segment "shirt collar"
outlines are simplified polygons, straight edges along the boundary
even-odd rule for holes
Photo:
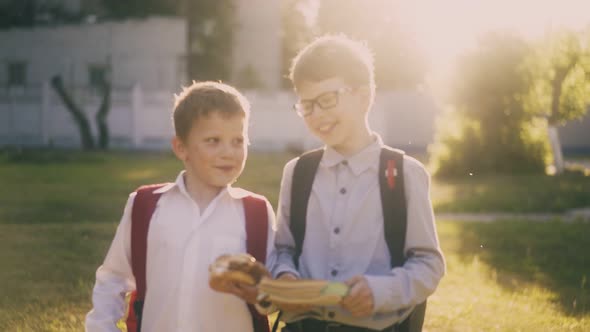
[[[347,158],[330,147],[325,147],[321,163],[322,166],[328,168],[333,167],[346,161],[352,172],[356,176],[369,169],[377,169],[380,153],[383,146],[383,142],[380,136],[376,133],[372,133],[373,142],[354,155]]]
[[[187,170],[182,170],[179,174],[174,182],[168,184],[154,191],[154,193],[158,194],[162,194],[167,192],[176,187],[184,196],[190,197],[187,190],[184,179]],[[239,188],[235,188],[230,185],[228,185],[222,189],[218,196],[224,195],[228,195],[234,199],[241,199],[247,196],[249,196],[249,192],[243,189]]]

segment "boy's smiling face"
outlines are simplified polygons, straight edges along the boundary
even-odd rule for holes
[[[214,111],[195,120],[188,136],[185,140],[175,137],[173,143],[174,151],[177,157],[184,163],[190,183],[196,186],[198,190],[218,190],[235,181],[243,170],[247,154],[246,120],[242,114],[230,115],[222,115],[219,111]]]
[[[327,145],[342,153],[346,153],[356,146],[357,139],[362,136],[366,128],[366,116],[368,109],[370,97],[369,90],[363,87],[350,87],[341,78],[331,78],[316,82],[304,81],[297,87],[296,91],[300,102],[315,100],[320,96],[339,91],[336,95],[337,100],[330,103],[330,107],[322,109],[318,103],[314,103],[312,113],[303,117],[304,121],[311,132]]]

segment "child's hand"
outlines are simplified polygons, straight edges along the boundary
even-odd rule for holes
[[[229,292],[239,297],[248,303],[252,304],[256,304],[257,302],[258,291],[256,287],[242,283],[236,282],[230,282]]]
[[[210,283],[211,288],[217,291],[225,293],[232,294],[239,297],[245,301],[254,305],[257,301],[258,292],[256,287],[247,284],[229,280],[224,280],[222,281],[217,281],[213,283]]]
[[[340,304],[355,317],[366,317],[371,315],[373,311],[374,301],[372,291],[368,284],[367,279],[363,276],[355,276],[345,282],[350,288],[348,295],[343,298]]]
[[[310,305],[290,304],[277,302],[276,301],[272,303],[274,304],[280,308],[280,310],[288,311],[294,313],[302,313],[310,310],[310,309],[314,306]],[[282,280],[299,280],[296,276],[292,274],[287,272],[288,273],[281,273],[277,279]]]

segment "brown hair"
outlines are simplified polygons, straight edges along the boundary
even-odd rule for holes
[[[337,35],[327,35],[319,37],[302,49],[293,60],[291,65],[289,77],[294,85],[295,89],[304,81],[309,81],[316,82],[335,77],[340,78],[351,87],[366,86],[370,88],[372,97],[374,95],[375,87],[373,56],[369,48],[364,44],[354,40],[342,34]]]
[[[183,88],[183,90],[179,95],[175,95],[175,100],[173,112],[173,122],[176,136],[185,141],[192,127],[197,119],[208,116],[212,112],[218,112],[222,115],[227,116],[242,115],[248,121],[250,110],[250,106],[248,100],[235,88],[224,83],[208,81],[198,82],[193,82],[190,86]]]

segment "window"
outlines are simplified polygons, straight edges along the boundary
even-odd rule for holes
[[[20,61],[16,62],[9,62],[8,65],[7,72],[8,76],[7,80],[7,84],[9,87],[18,86],[23,87],[26,85],[27,63]]]
[[[88,70],[89,84],[91,87],[98,88],[102,86],[107,80],[107,73],[108,73],[106,65],[96,64],[92,64],[88,66]]]

